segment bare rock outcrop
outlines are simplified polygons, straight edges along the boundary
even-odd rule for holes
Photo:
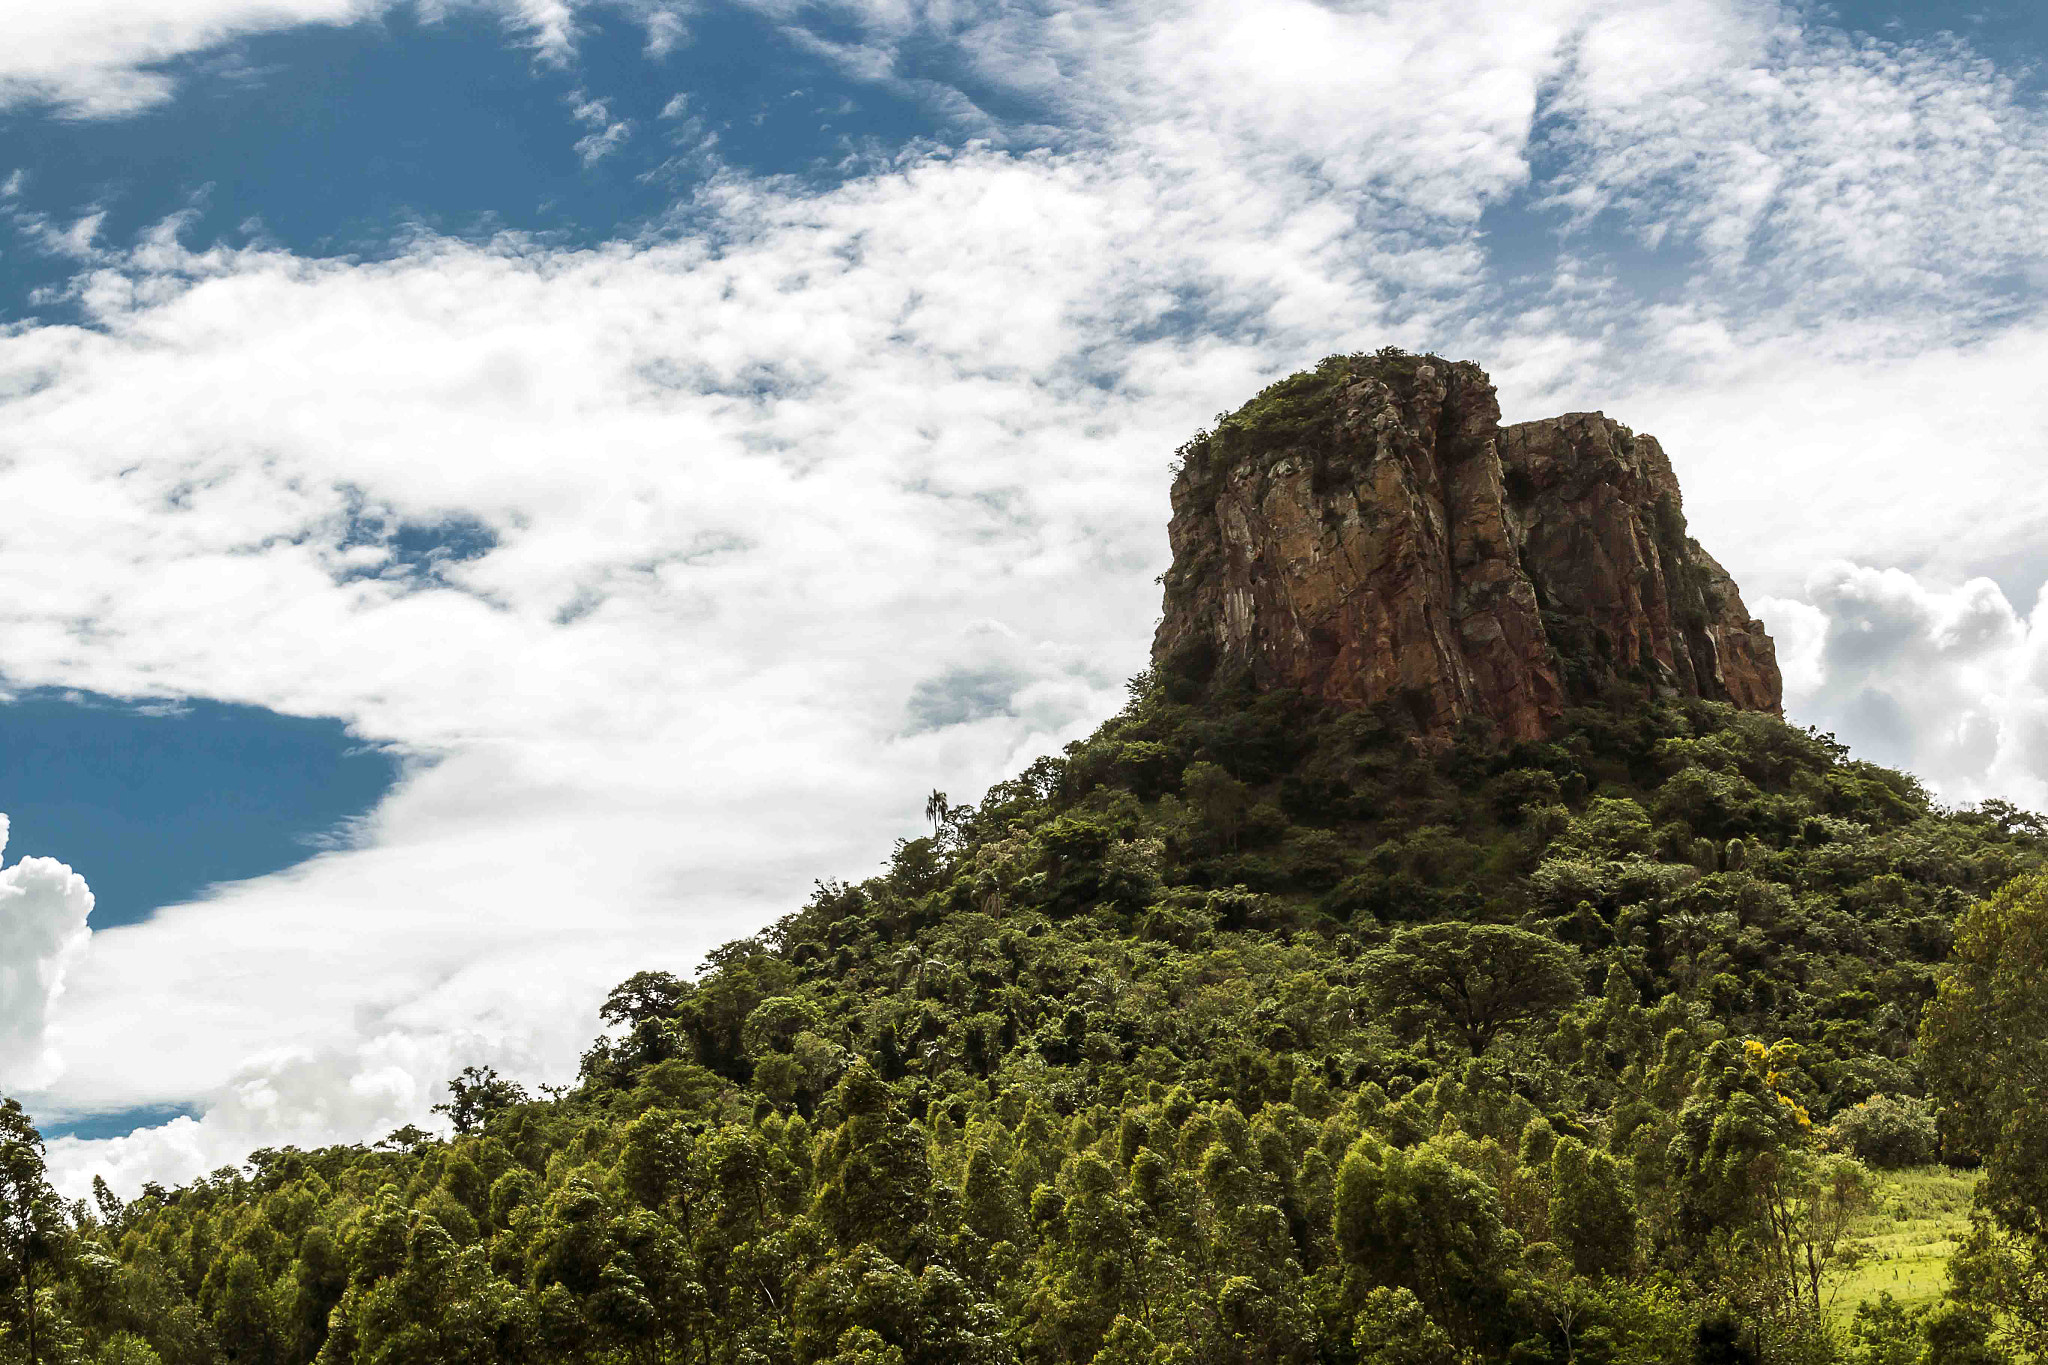
[[[1192,682],[1247,672],[1260,687],[1291,687],[1348,708],[1389,707],[1424,734],[1440,735],[1476,719],[1507,740],[1548,735],[1566,708],[1621,685],[1778,712],[1782,688],[1772,642],[1720,565],[1686,534],[1678,484],[1659,444],[1595,412],[1502,427],[1493,385],[1475,364],[1385,352],[1336,358],[1272,387],[1182,449],[1172,496],[1172,561],[1153,658],[1162,675]]]

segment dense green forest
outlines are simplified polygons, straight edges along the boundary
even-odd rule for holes
[[[1942,1365],[2039,1358],[2048,1333],[2048,1120],[2040,1103],[2047,1035],[2048,829],[2006,804],[1944,810],[1917,783],[1766,715],[1617,692],[1541,744],[1422,743],[1389,714],[1326,712],[1293,696],[1144,675],[1120,716],[968,807],[931,795],[931,835],[900,842],[885,872],[857,885],[830,883],[768,931],[714,951],[693,978],[648,970],[613,991],[575,1087],[537,1099],[477,1068],[451,1082],[446,1140],[409,1128],[372,1147],[264,1151],[187,1187],[67,1206],[44,1184],[35,1134],[17,1106],[0,1111],[0,1359],[138,1365],[562,1362],[854,1365],[1575,1362],[1853,1362]],[[1885,1171],[1942,1159],[1986,1172],[1947,1294],[1929,1307],[1872,1301],[1845,1323],[1828,1301]]]

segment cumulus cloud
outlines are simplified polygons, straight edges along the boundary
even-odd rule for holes
[[[87,921],[94,901],[84,879],[60,861],[30,856],[0,870],[0,1085],[32,1089],[50,1083],[63,1069],[61,1055],[49,1046],[48,1025],[53,1006],[64,992],[67,975],[86,950],[90,936]],[[0,852],[4,852],[8,829],[7,817],[0,814]]]
[[[1948,587],[1933,586],[1902,570],[1836,562],[1816,568],[1799,599],[1766,598],[1759,608],[1778,639],[1786,673],[1788,710],[1800,719],[1832,731],[1864,757],[1919,774],[1952,802],[1998,795],[2036,806],[2048,805],[2048,761],[2039,719],[2048,711],[2048,615],[2040,603],[2024,618],[1991,579],[1979,578]]]
[[[1158,604],[1168,454],[1218,408],[1322,354],[1395,342],[1475,356],[1496,372],[1510,418],[1601,406],[1666,439],[1686,481],[1695,528],[1800,644],[1795,715],[1875,695],[1913,723],[1960,698],[1999,722],[1992,776],[2026,760],[2026,702],[1971,702],[2036,635],[1976,586],[1920,603],[1890,578],[1805,578],[1825,558],[1902,565],[1924,582],[2027,578],[2025,506],[2007,494],[2041,448],[2040,310],[1990,325],[1974,302],[1896,289],[1896,259],[1828,244],[1825,198],[1801,187],[1868,129],[1773,109],[1774,198],[1764,216],[1673,150],[1691,127],[1707,166],[1748,119],[1744,81],[1890,83],[1991,111],[1958,124],[1953,165],[1887,161],[1885,210],[1924,243],[1972,192],[2010,242],[2025,193],[1993,153],[2038,138],[2040,122],[1963,57],[1882,61],[1801,39],[1775,7],[1706,1],[1468,0],[1268,8],[1189,0],[1170,6],[847,6],[834,19],[848,61],[876,80],[931,79],[914,54],[946,47],[961,100],[1033,111],[973,144],[919,147],[824,190],[721,173],[643,239],[576,251],[511,236],[480,245],[423,237],[389,259],[347,262],[182,243],[173,224],[128,251],[100,241],[73,286],[86,323],[2,332],[0,661],[10,681],[136,696],[203,696],[339,718],[415,760],[353,847],[99,936],[45,1028],[69,1065],[36,1100],[45,1114],[196,1102],[203,1115],[126,1139],[53,1148],[68,1181],[107,1164],[125,1181],[188,1176],[261,1143],[362,1137],[418,1117],[459,1064],[486,1059],[528,1079],[570,1077],[605,987],[641,966],[689,967],[704,949],[794,907],[813,878],[868,871],[935,785],[965,795],[1086,730],[1143,662]],[[1532,297],[1493,274],[1481,218],[1514,196],[1701,242],[1706,280],[1742,242],[1763,271],[1785,250],[1815,276],[1802,298],[1720,308],[1711,289],[1653,301],[1598,263]],[[1984,753],[1981,726],[1954,725],[1924,755],[1959,772]],[[1665,82],[1701,114],[1661,125],[1633,80]],[[1882,636],[1901,653],[1897,679],[1868,645]],[[1930,480],[1928,450],[1968,451]],[[811,11],[761,2],[788,25]]]
[[[429,1113],[433,1105],[447,1098],[444,1081],[465,1066],[478,1063],[531,1070],[536,1058],[495,1038],[453,1030],[428,1034],[394,1031],[363,1038],[345,1047],[322,1049],[274,1049],[251,1058],[225,1082],[197,1097],[206,1105],[203,1119],[186,1115],[115,1138],[94,1140],[65,1136],[49,1141],[49,1160],[63,1193],[81,1198],[96,1173],[118,1188],[133,1190],[148,1181],[238,1165],[257,1147],[379,1141],[408,1122],[446,1133],[447,1121]]]

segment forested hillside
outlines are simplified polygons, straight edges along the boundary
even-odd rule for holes
[[[480,1070],[451,1084],[452,1138],[405,1130],[373,1148],[267,1151],[189,1187],[66,1209],[39,1182],[26,1119],[6,1115],[4,1359],[140,1365],[565,1361],[934,1365],[1022,1362],[1823,1362],[1950,1365],[2031,1356],[2042,1342],[2043,1120],[2033,1098],[2046,1010],[2024,983],[2048,958],[2048,888],[2032,880],[2048,846],[2040,821],[2002,804],[1945,811],[1915,783],[1765,714],[1616,687],[1541,743],[1425,742],[1391,709],[1342,712],[1287,692],[1144,675],[1121,716],[967,806],[931,796],[932,834],[899,844],[885,872],[857,885],[821,884],[808,905],[702,964],[652,964],[613,992],[575,1088],[539,1100]],[[1956,1292],[1928,1312],[1878,1304],[1831,1332],[1828,1295],[1879,1171],[1945,1156],[1988,1166],[1978,1230],[1957,1260]]]

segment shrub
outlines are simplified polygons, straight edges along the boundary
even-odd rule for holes
[[[1848,1152],[1871,1166],[1886,1170],[1933,1162],[1939,1149],[1933,1108],[1925,1099],[1879,1094],[1838,1114],[1826,1133],[1831,1145]]]

